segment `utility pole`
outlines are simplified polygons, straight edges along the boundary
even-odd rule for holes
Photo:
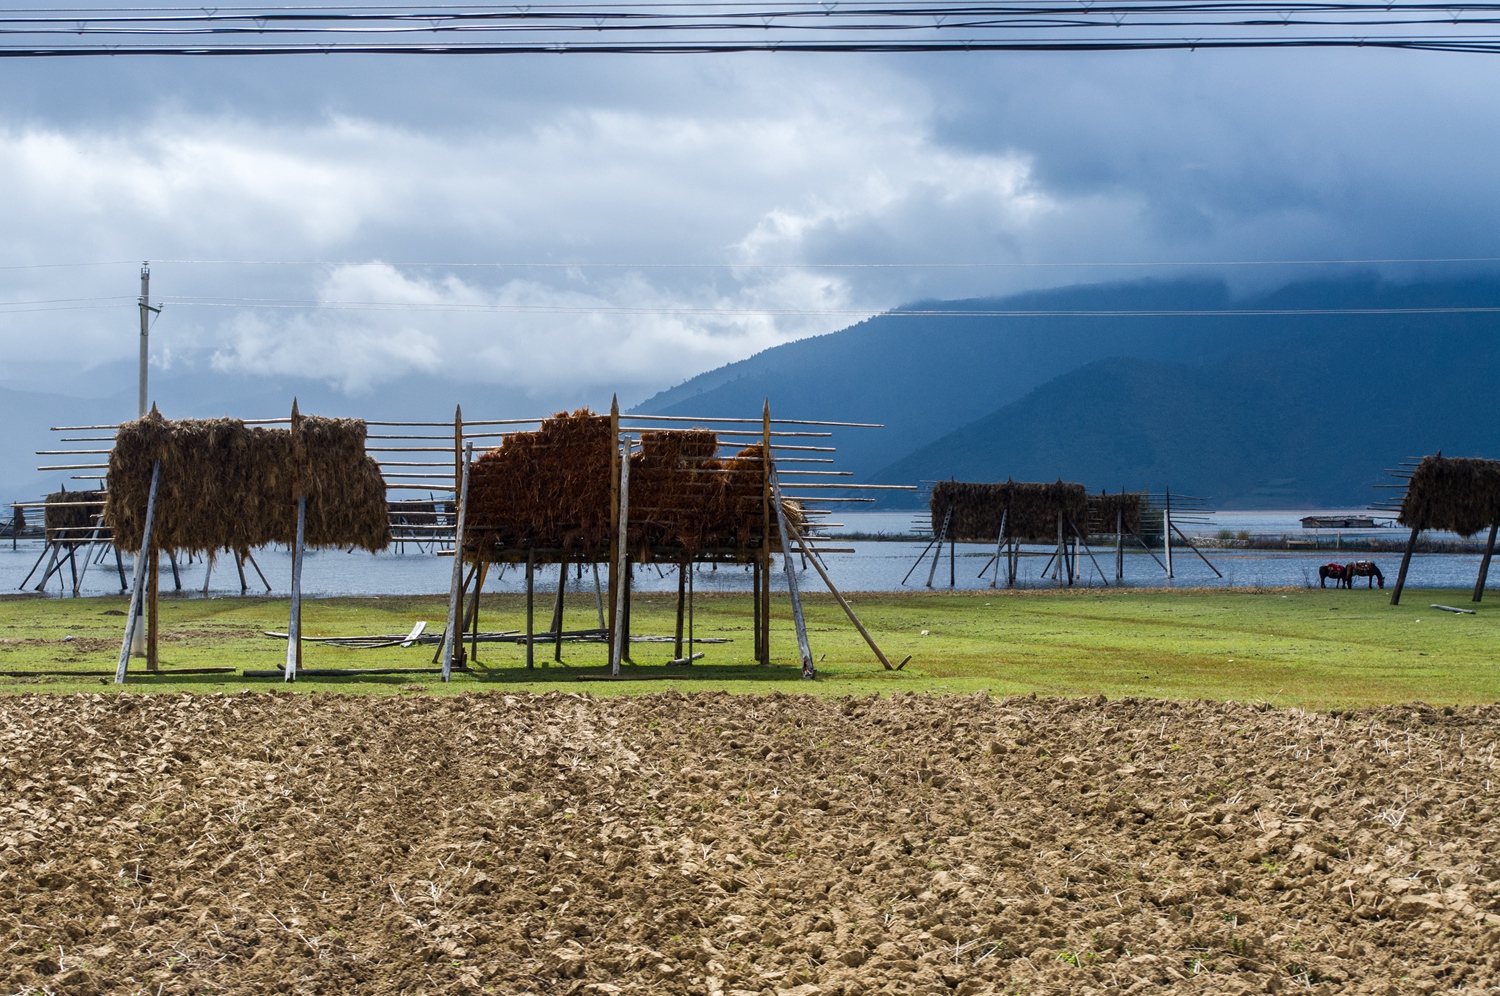
[[[149,403],[148,386],[149,328],[151,313],[159,314],[162,308],[150,306],[149,292],[150,274],[149,262],[143,262],[141,272],[141,290],[139,300],[140,329],[139,366],[139,397],[138,402],[139,416],[143,418],[147,412]]]

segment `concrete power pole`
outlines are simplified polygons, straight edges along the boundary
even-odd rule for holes
[[[149,262],[143,262],[141,272],[141,289],[139,301],[140,331],[139,362],[139,396],[138,400],[139,416],[145,417],[149,405],[148,386],[149,329],[151,313],[159,314],[162,308],[150,306],[149,291],[150,275]]]

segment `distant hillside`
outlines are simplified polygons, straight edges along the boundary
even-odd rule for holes
[[[912,311],[1195,312],[1169,315],[1076,314],[1024,318],[885,314],[834,334],[788,344],[693,379],[640,405],[640,412],[728,415],[757,411],[764,396],[783,416],[884,422],[885,431],[852,430],[839,436],[840,463],[867,479],[896,483],[947,477],[1081,480],[1093,487],[1174,487],[1232,506],[1366,504],[1393,458],[1433,450],[1499,454],[1495,343],[1500,340],[1500,315],[1485,312],[1399,313],[1411,309],[1500,308],[1500,278],[1395,285],[1367,277],[1302,283],[1238,300],[1219,282],[1193,281],[1068,288],[1001,299],[913,304]],[[1345,309],[1385,312],[1357,315],[1328,313]],[[1253,314],[1292,309],[1305,314]]]
[[[1327,334],[1306,345],[1245,352],[1212,364],[1182,364],[1121,357],[1087,364],[915,452],[873,476],[877,481],[902,482],[950,477],[966,480],[1076,480],[1092,488],[1165,488],[1209,498],[1216,506],[1236,508],[1365,505],[1380,494],[1373,485],[1391,482],[1384,469],[1405,456],[1442,450],[1450,455],[1500,455],[1500,422],[1494,407],[1500,395],[1500,343],[1492,317],[1463,316],[1373,335],[1368,331]]]

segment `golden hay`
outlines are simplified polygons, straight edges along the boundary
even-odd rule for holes
[[[1475,458],[1447,458],[1439,455],[1424,457],[1412,475],[1398,517],[1400,524],[1410,527],[1449,531],[1467,537],[1486,529],[1500,517],[1500,461]]]
[[[1052,484],[1008,481],[994,484],[948,481],[935,484],[930,501],[931,520],[934,536],[942,530],[945,515],[952,510],[945,539],[963,542],[997,542],[1004,517],[1006,535],[1024,541],[1056,541],[1060,512],[1066,533],[1071,536],[1070,522],[1086,535],[1088,527],[1088,499],[1083,485],[1059,481]]]
[[[308,548],[384,549],[390,542],[385,486],[378,464],[364,453],[365,424],[359,420],[303,417],[297,431],[251,427],[233,419],[167,421],[154,411],[145,418],[120,426],[110,460],[106,522],[114,529],[117,545],[132,552],[140,549],[153,462],[161,460],[161,472],[154,542],[159,548],[190,551],[244,550],[272,543],[291,543],[295,541],[296,509],[294,489],[307,497],[305,544]]]
[[[605,559],[611,542],[612,448],[608,418],[582,409],[548,418],[536,431],[512,433],[496,448],[477,458],[471,468],[464,546],[469,555],[510,558],[527,549],[543,551],[547,560]],[[640,452],[631,457],[628,542],[632,557],[641,562],[728,551],[744,558],[761,545],[764,468],[761,448],[751,447],[726,460],[717,459],[718,441],[713,431],[690,429],[643,433]],[[805,528],[805,516],[797,503],[788,501],[784,506],[795,528]],[[774,523],[770,542],[773,550],[781,548]]]
[[[104,492],[95,490],[81,491],[63,491],[47,495],[44,510],[44,528],[46,541],[71,540],[76,541],[87,540],[92,536],[98,516],[103,509]],[[23,510],[18,507],[14,509],[19,517]],[[20,526],[24,528],[24,516],[20,520]],[[89,505],[83,503],[98,503]]]

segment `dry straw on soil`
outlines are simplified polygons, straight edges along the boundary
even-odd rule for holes
[[[1070,522],[1086,535],[1088,528],[1088,498],[1083,485],[1059,481],[1051,484],[1008,481],[994,484],[948,481],[935,484],[930,501],[932,528],[935,536],[942,528],[945,514],[952,509],[946,538],[964,542],[996,542],[1004,518],[1006,535],[1024,541],[1057,541],[1058,515],[1062,512],[1065,534],[1071,537]]]
[[[1395,708],[1330,715],[1212,703],[915,696],[830,700],[799,696],[665,695],[607,698],[483,694],[441,698],[241,695],[15,696],[0,709],[0,869],[5,891],[0,991],[82,993],[559,993],[1034,994],[1487,992],[1500,978],[1500,929],[1494,744],[1500,737],[1500,708]]]
[[[86,540],[92,535],[98,516],[103,508],[104,492],[95,490],[81,491],[63,491],[48,494],[44,510],[44,523],[45,537],[48,542],[55,542],[59,540]],[[24,517],[20,523],[24,527]]]
[[[472,557],[477,550],[494,559],[512,559],[531,549],[546,551],[546,559],[602,559],[610,545],[612,450],[608,418],[582,409],[545,420],[537,431],[512,433],[496,448],[478,457],[471,468],[465,547]],[[717,459],[718,439],[712,431],[693,429],[643,433],[640,452],[631,457],[628,541],[632,557],[640,561],[727,552],[744,557],[761,544],[764,465],[760,446],[747,448],[727,460]],[[805,520],[800,507],[789,501],[784,507],[799,528]],[[780,548],[773,528],[772,549]]]
[[[1500,517],[1500,461],[1475,458],[1450,458],[1439,455],[1423,457],[1411,478],[1397,520],[1407,527],[1450,531],[1466,538],[1487,528]]]
[[[360,420],[304,417],[297,431],[252,427],[233,419],[167,421],[156,412],[120,427],[109,463],[107,518],[121,547],[132,552],[140,549],[153,463],[159,459],[161,468],[154,541],[159,548],[191,551],[244,550],[272,543],[293,543],[296,525],[295,489],[307,498],[305,542],[309,548],[384,549],[390,541],[385,485],[378,464],[364,453],[365,424]]]

